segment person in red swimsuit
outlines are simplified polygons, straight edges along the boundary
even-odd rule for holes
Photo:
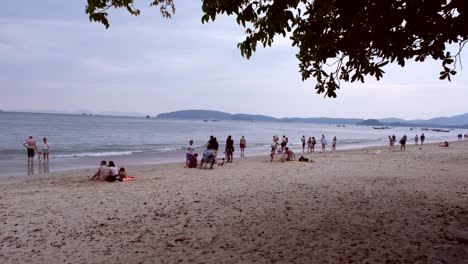
[[[240,144],[239,144],[241,152],[240,153],[240,157],[245,157],[245,155],[246,141],[244,137],[243,135],[240,140]]]

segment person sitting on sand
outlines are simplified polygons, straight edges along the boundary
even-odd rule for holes
[[[108,164],[109,170],[109,174],[106,179],[107,181],[112,182],[117,181],[117,180],[121,181],[119,174],[119,172],[115,165],[113,161],[109,161],[109,166]]]
[[[93,176],[88,179],[91,180],[98,181],[102,181],[106,180],[110,172],[109,167],[107,167],[107,163],[104,159],[102,162],[101,160],[100,166],[98,170]]]
[[[440,147],[449,147],[449,145],[448,141],[445,141],[444,143],[437,145]]]
[[[188,168],[196,168],[198,164],[198,154],[196,153],[194,153],[189,160],[188,164]]]
[[[121,167],[119,170],[119,175],[120,181],[124,181],[133,180],[135,179],[135,177],[127,175],[127,174],[124,167]]]
[[[285,148],[285,152],[283,156],[280,160],[283,161],[288,161],[295,160],[295,156],[294,152],[287,147]]]

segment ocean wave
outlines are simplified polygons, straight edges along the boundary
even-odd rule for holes
[[[111,151],[107,152],[96,152],[80,153],[64,154],[60,154],[54,155],[54,157],[61,158],[83,157],[95,157],[106,156],[125,155],[129,155],[142,151]]]

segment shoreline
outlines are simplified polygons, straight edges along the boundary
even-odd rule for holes
[[[94,173],[97,169],[101,160],[114,161],[118,167],[132,168],[136,169],[140,168],[156,168],[159,166],[180,164],[183,168],[184,164],[184,161],[174,161],[178,159],[185,160],[185,151],[179,151],[175,152],[172,152],[170,156],[164,156],[168,153],[163,153],[159,159],[160,160],[155,161],[153,156],[143,155],[145,154],[135,155],[133,159],[128,156],[114,156],[92,157],[79,158],[88,161],[72,168],[66,168],[60,167],[51,172],[37,172],[31,176],[24,173],[9,175],[4,173],[0,173],[0,182],[10,179],[13,180],[18,179],[47,178],[48,176],[53,177],[59,174],[63,176],[67,173],[78,173],[86,171]],[[326,150],[325,155],[329,154],[346,153],[374,151],[384,151],[389,152],[388,145],[369,146],[335,150],[335,152],[330,152],[329,148]],[[322,155],[321,151],[317,151],[321,146],[316,147],[316,151],[309,154],[306,152],[302,153],[301,149],[292,148],[296,156],[296,161],[301,156],[311,159],[314,159],[313,155]],[[245,158],[241,158],[238,156],[233,157],[235,161],[244,160],[249,160],[258,159],[262,157],[269,161],[269,152],[257,153],[249,155]],[[424,145],[407,144],[407,148],[432,146],[436,146],[441,143],[428,143]],[[277,161],[283,154],[275,153],[275,161]],[[393,152],[400,152],[398,143]],[[451,144],[458,142],[465,142],[465,140],[461,141],[457,141],[447,141]],[[33,166],[40,167],[38,162],[36,159]],[[71,165],[73,160],[65,164]],[[135,157],[139,160],[135,163]],[[202,152],[201,148],[199,152]]]

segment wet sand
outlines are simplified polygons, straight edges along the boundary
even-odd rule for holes
[[[131,166],[127,168],[128,173],[137,177],[137,181],[116,183],[99,183],[87,181],[87,176],[92,175],[94,170],[80,170],[60,172],[23,179],[0,180],[0,263],[468,263],[468,182],[468,142],[453,142],[448,149],[434,145],[416,146],[408,145],[406,152],[388,151],[384,147],[306,155],[315,162],[310,163],[288,162],[269,162],[267,156],[243,159],[235,158],[234,163],[212,169],[186,169],[180,164],[167,164],[147,166]]]

